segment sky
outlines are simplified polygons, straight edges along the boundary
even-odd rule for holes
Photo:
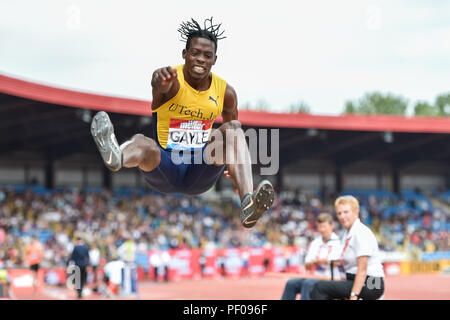
[[[163,1],[135,0],[124,1],[106,0],[1,0],[0,5],[0,73],[49,85],[95,93],[151,100],[150,74],[158,67],[183,64],[181,55],[184,45],[177,30],[181,22],[193,18],[200,21],[213,16],[215,22],[221,23],[227,39],[219,40],[216,65],[211,69],[236,89],[240,106],[248,104],[255,105],[262,101],[274,112],[287,111],[291,104],[303,101],[309,106],[312,113],[335,115],[342,113],[346,100],[356,100],[368,92],[378,91],[396,94],[409,100],[409,114],[418,100],[432,103],[438,94],[450,91],[450,1],[405,0],[289,1],[217,0]]]

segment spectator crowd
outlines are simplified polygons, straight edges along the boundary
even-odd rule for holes
[[[66,265],[74,246],[74,240],[80,236],[93,248],[98,248],[101,256],[108,260],[116,260],[119,246],[130,236],[135,240],[137,253],[145,253],[152,249],[223,247],[282,245],[306,246],[317,234],[315,227],[315,217],[322,212],[334,213],[333,202],[337,195],[309,195],[297,189],[279,191],[272,209],[251,229],[246,229],[241,226],[239,218],[239,200],[235,194],[209,192],[206,196],[189,197],[178,195],[167,195],[150,192],[113,193],[107,190],[88,192],[71,189],[42,193],[29,190],[20,191],[0,187],[0,267],[12,268],[26,266],[25,248],[35,234],[43,245],[42,268]],[[378,239],[382,251],[402,251],[415,258],[423,252],[450,251],[450,213],[448,205],[432,206],[430,200],[417,191],[400,195],[368,193],[355,194],[361,203],[361,220],[371,228]],[[336,224],[338,236],[344,231]]]

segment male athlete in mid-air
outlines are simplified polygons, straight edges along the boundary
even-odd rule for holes
[[[107,114],[101,111],[94,116],[91,126],[91,133],[106,166],[112,171],[117,171],[123,168],[138,167],[151,187],[163,193],[201,194],[210,189],[223,173],[233,181],[234,187],[241,199],[241,211],[240,216],[243,227],[252,228],[262,214],[270,208],[274,200],[274,191],[270,182],[266,180],[262,181],[254,192],[250,154],[241,125],[238,120],[237,97],[234,89],[225,81],[210,71],[216,61],[217,41],[224,38],[219,31],[220,24],[215,26],[210,18],[205,20],[203,29],[195,20],[182,23],[179,31],[187,46],[182,52],[184,65],[165,67],[155,70],[152,77],[152,119],[154,140],[141,134],[134,135],[132,139],[119,146],[115,136],[113,126]],[[224,123],[218,128],[211,131],[213,122],[221,114]],[[194,160],[200,151],[203,161]],[[184,161],[186,152],[190,152],[189,161]],[[182,160],[173,156],[183,153]]]

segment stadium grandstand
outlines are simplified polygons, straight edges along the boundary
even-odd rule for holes
[[[251,263],[257,264],[251,270],[257,277],[267,272],[301,272],[300,262],[307,243],[317,234],[314,225],[316,215],[324,211],[333,212],[333,199],[340,194],[351,194],[357,197],[362,205],[361,220],[375,232],[385,257],[385,269],[394,275],[418,271],[443,272],[448,268],[450,257],[450,118],[345,115],[333,116],[241,110],[238,117],[245,128],[279,130],[279,169],[276,175],[267,177],[274,185],[277,195],[273,208],[254,229],[243,232],[237,213],[240,203],[232,191],[230,181],[222,178],[213,190],[201,196],[192,197],[160,194],[148,188],[137,170],[127,169],[113,174],[105,168],[90,134],[90,122],[97,109],[109,112],[119,143],[139,132],[152,137],[151,102],[76,91],[28,81],[0,74],[0,262],[7,270],[24,268],[23,249],[30,236],[36,233],[44,246],[43,265],[45,282],[64,283],[61,279],[53,281],[47,273],[65,267],[76,235],[82,235],[100,248],[104,262],[116,255],[127,234],[131,234],[138,245],[136,261],[139,267],[139,280],[154,278],[151,255],[169,249],[173,261],[182,261],[176,250],[192,250],[190,259],[198,259],[206,249],[217,250],[215,257],[228,257],[227,276],[242,276],[243,272],[233,258],[237,254],[223,250],[263,249],[252,253]],[[196,267],[181,273],[182,263],[172,263],[171,279],[178,277],[195,277],[200,270]],[[207,260],[207,272],[212,277],[219,273],[216,260]],[[266,258],[271,260],[266,269],[261,266]],[[255,175],[255,183],[262,178]]]

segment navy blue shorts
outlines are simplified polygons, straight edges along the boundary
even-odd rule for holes
[[[196,153],[188,156],[191,158],[190,163],[182,162],[180,157],[174,164],[171,157],[171,151],[168,151],[159,146],[161,153],[161,161],[158,167],[149,172],[139,169],[144,176],[147,183],[154,189],[163,193],[181,193],[191,195],[195,195],[203,193],[209,190],[216,182],[225,169],[225,165],[221,166],[216,166],[208,164],[203,161],[197,165],[194,161],[194,158],[198,159],[203,153],[204,148],[196,150]]]

